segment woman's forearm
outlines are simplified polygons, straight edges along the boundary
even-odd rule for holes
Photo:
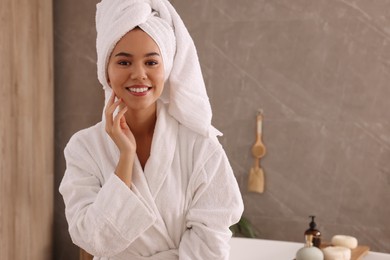
[[[133,167],[135,159],[135,154],[131,153],[133,154],[121,154],[116,168],[115,173],[129,188],[131,187],[132,179],[132,175]]]

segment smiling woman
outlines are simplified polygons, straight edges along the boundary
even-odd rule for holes
[[[137,27],[124,35],[116,45],[109,59],[107,71],[107,81],[113,91],[113,96],[106,110],[106,116],[111,118],[113,113],[116,108],[120,108],[121,122],[121,130],[127,131],[127,135],[133,140],[137,156],[143,169],[150,154],[156,119],[156,103],[162,93],[164,86],[164,67],[158,46],[149,35]],[[120,150],[123,151],[121,142],[115,134],[113,125],[109,119],[106,124],[106,129]],[[125,173],[117,171],[118,176],[130,187],[131,179],[125,177]],[[120,160],[118,166],[118,171],[124,162]],[[115,97],[118,97],[118,102],[113,102]]]
[[[187,259],[227,259],[229,254],[229,242],[232,235],[229,227],[238,221],[243,211],[243,203],[237,183],[226,155],[217,137],[220,133],[211,124],[211,110],[194,44],[183,23],[171,4],[166,0],[139,1],[103,0],[97,7],[97,32],[98,76],[105,92],[105,107],[102,122],[73,134],[65,149],[66,170],[59,188],[66,206],[65,212],[73,242],[98,259],[164,259],[168,260]]]

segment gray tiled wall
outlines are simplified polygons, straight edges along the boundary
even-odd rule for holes
[[[390,252],[390,115],[390,1],[344,0],[250,0],[197,0],[173,0],[173,4],[181,15],[195,41],[214,113],[213,122],[224,134],[221,141],[225,148],[241,188],[246,208],[244,214],[254,225],[260,238],[301,242],[311,214],[316,214],[318,227],[326,240],[339,233],[356,236],[361,244],[369,245],[374,251]],[[56,189],[64,171],[63,148],[71,134],[98,121],[101,117],[103,98],[100,86],[96,78],[95,29],[94,25],[95,1],[58,0],[54,2],[55,36],[56,140]],[[255,116],[259,108],[264,109],[263,138],[268,154],[260,161],[266,176],[265,194],[248,193],[246,189],[248,173],[252,164],[250,149],[255,139]],[[61,196],[56,192],[55,219],[55,259],[76,259],[77,251],[68,237]]]

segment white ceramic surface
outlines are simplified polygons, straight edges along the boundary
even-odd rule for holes
[[[293,260],[297,251],[305,244],[302,243],[288,242],[282,241],[266,240],[258,239],[236,238],[232,238],[230,245],[231,245],[230,260]],[[390,260],[390,254],[386,254],[373,252],[369,252],[362,260]]]

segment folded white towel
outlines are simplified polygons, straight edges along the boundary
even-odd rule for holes
[[[203,78],[195,46],[193,41],[182,20],[168,0],[102,0],[97,6],[96,21],[97,35],[98,77],[105,91],[106,103],[111,95],[111,89],[108,84],[106,74],[109,57],[117,42],[129,31],[138,26],[154,39],[160,49],[164,64],[166,83],[161,98],[165,103],[169,103],[169,113],[183,125],[204,136],[214,136],[222,134],[211,125],[212,111]]]

